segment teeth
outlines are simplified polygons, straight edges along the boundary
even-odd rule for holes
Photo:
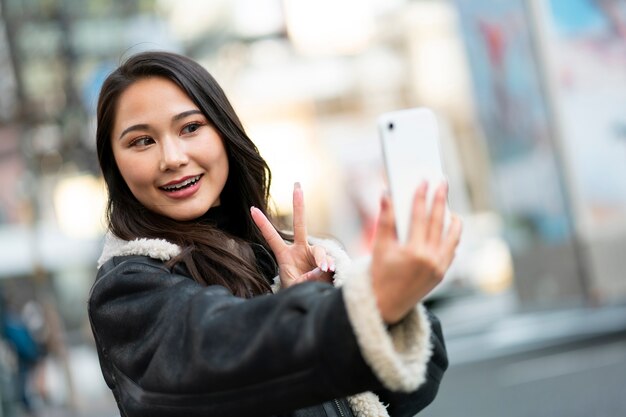
[[[161,187],[164,189],[168,191],[178,190],[183,188],[198,181],[200,179],[200,175],[198,175],[198,176],[190,178],[178,184],[167,186]]]

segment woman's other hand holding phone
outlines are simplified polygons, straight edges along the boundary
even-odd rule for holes
[[[441,184],[437,189],[430,214],[427,209],[426,198],[428,184],[424,182],[418,188],[414,195],[408,240],[404,243],[399,242],[396,234],[394,212],[389,196],[383,196],[381,203],[381,211],[373,248],[371,268],[373,290],[383,319],[388,325],[398,322],[441,282],[453,259],[461,236],[462,224],[458,215],[452,213],[449,227],[444,231],[445,209],[448,189],[447,184]]]

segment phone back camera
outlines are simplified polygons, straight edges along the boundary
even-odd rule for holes
[[[388,125],[388,130],[393,131],[394,127],[394,123],[393,122],[389,122]]]

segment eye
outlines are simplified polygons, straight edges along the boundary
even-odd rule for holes
[[[199,129],[202,125],[202,123],[196,122],[192,122],[184,126],[181,132],[183,134],[188,134],[193,133]]]
[[[154,141],[151,137],[145,136],[144,137],[140,137],[133,140],[129,143],[129,147],[145,147],[150,145],[154,143]]]

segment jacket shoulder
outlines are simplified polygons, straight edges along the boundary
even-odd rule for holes
[[[195,283],[181,267],[175,267],[171,269],[162,261],[141,255],[131,255],[127,256],[117,256],[108,260],[99,268],[89,294],[90,308],[95,300],[104,301],[121,296],[125,294],[138,293],[152,289],[171,287],[182,282]]]
[[[126,270],[133,270],[149,272],[170,272],[170,270],[163,261],[151,258],[149,256],[139,255],[128,255],[126,256],[116,256],[111,258],[101,265],[97,273],[96,281],[109,274],[115,271]]]

